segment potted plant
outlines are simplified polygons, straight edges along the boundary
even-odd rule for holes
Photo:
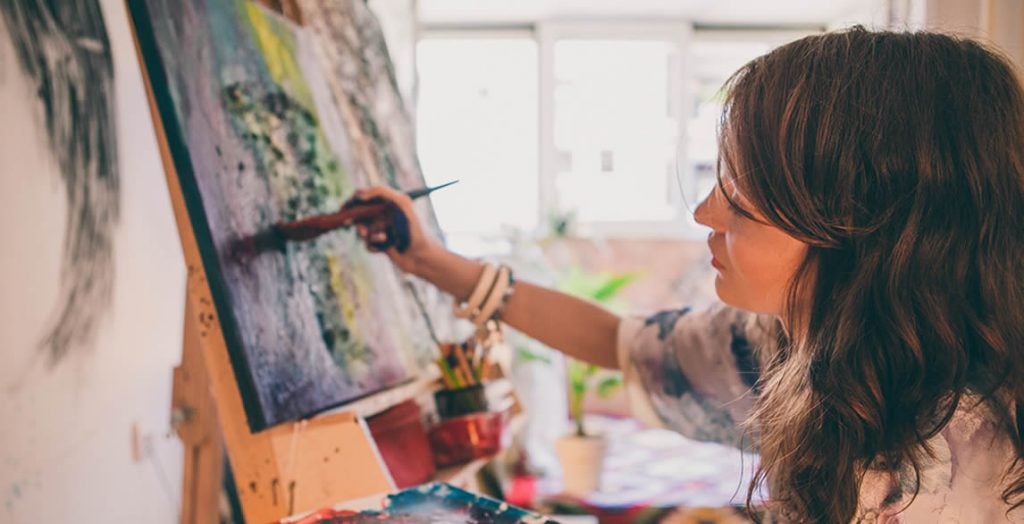
[[[527,384],[519,391],[534,395],[539,400],[548,399],[541,408],[530,410],[530,417],[534,417],[536,424],[528,425],[523,446],[536,467],[549,472],[561,465],[565,493],[582,497],[597,489],[607,444],[603,436],[596,434],[587,427],[584,414],[584,400],[591,391],[603,398],[609,397],[622,383],[621,374],[600,369],[596,366],[566,358],[565,376],[561,376],[561,356],[537,341],[518,336],[514,332],[510,334],[515,352],[515,360],[525,371],[520,378]],[[551,260],[568,251],[558,246],[558,241],[570,236],[574,218],[571,214],[551,214],[548,235],[539,239],[526,236],[519,232],[511,231],[508,239],[517,258],[511,261],[518,269],[529,268],[533,281],[545,282],[564,292],[599,303],[612,310],[618,309],[620,292],[640,275],[632,273],[597,273],[587,271],[577,265],[571,265],[568,270],[556,271]],[[566,378],[568,407],[574,430],[560,437],[549,432],[563,420],[565,409],[563,399],[549,400],[557,379]],[[550,456],[551,441],[555,439],[554,456]]]
[[[583,407],[585,397],[588,391],[596,387],[596,393],[603,398],[610,396],[621,383],[621,376],[617,374],[607,374],[599,377],[599,368],[591,364],[570,359],[568,363],[569,397],[570,415],[576,430],[556,440],[556,449],[563,471],[563,491],[568,494],[579,497],[585,496],[599,488],[600,478],[607,446],[606,438],[587,429]]]
[[[584,401],[589,392],[594,391],[600,398],[608,398],[622,383],[621,373],[604,371],[595,365],[568,358],[567,370],[570,417],[573,423],[574,431],[560,438],[556,443],[556,452],[562,465],[564,493],[582,498],[599,488],[600,475],[607,446],[606,438],[589,430],[585,422]],[[587,274],[575,268],[559,287],[564,291],[605,305],[610,307],[619,292],[636,278],[636,274]]]

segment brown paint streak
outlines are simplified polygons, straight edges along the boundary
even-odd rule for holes
[[[290,481],[288,489],[289,489],[288,515],[294,513],[294,509],[295,491],[297,484],[295,480]]]

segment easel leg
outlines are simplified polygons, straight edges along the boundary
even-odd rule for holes
[[[180,519],[181,524],[217,524],[219,520],[219,500],[223,482],[224,446],[218,422],[214,400],[212,396],[201,350],[196,317],[191,310],[190,300],[186,300],[182,362],[174,371],[173,390],[172,423],[183,443],[184,453],[182,504]]]

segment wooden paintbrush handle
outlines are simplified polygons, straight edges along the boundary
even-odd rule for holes
[[[312,239],[327,232],[347,226],[349,223],[381,214],[388,209],[388,204],[384,202],[373,202],[371,203],[359,204],[344,208],[334,213],[314,216],[283,224],[277,226],[278,231],[287,239],[293,241],[303,241]]]
[[[313,239],[323,234],[346,226],[352,222],[367,219],[383,213],[390,207],[389,203],[377,198],[366,201],[351,201],[338,212],[309,217],[295,221],[276,224],[273,229],[281,239],[289,241],[305,241]],[[392,243],[400,252],[407,248],[409,242],[408,219],[401,215],[393,235]],[[417,199],[428,195],[434,191],[455,184],[457,179],[434,187],[416,189],[405,193],[412,199]]]

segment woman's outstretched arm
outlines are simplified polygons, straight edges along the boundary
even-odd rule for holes
[[[512,327],[535,339],[572,357],[614,370],[619,367],[616,355],[616,338],[619,322],[618,316],[597,305],[561,292],[524,282],[517,282],[514,292],[509,298],[501,319]],[[383,251],[400,269],[424,279],[451,295],[459,302],[465,301],[473,291],[484,270],[484,264],[458,255],[425,235],[410,200],[406,195],[385,187],[373,187],[357,191],[356,198],[366,200],[378,198],[389,201],[408,219],[408,246],[402,251],[390,246],[384,247]],[[357,230],[371,250],[382,251],[379,247],[388,245],[387,231],[394,235],[395,213],[357,224]]]

